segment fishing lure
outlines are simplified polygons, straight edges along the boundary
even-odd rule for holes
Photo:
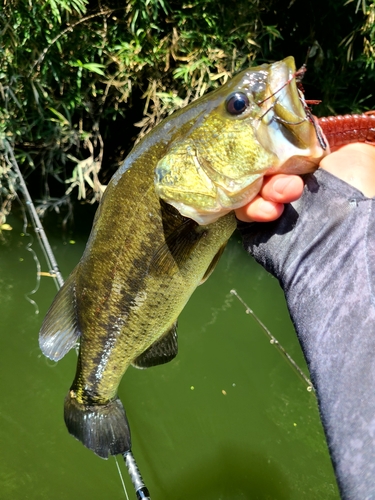
[[[331,151],[349,143],[358,142],[363,142],[371,144],[375,144],[375,111],[371,111],[360,114],[350,114],[318,118],[318,122],[330,146]]]

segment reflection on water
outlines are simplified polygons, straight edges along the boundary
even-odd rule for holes
[[[245,314],[244,308],[229,291],[234,287],[307,374],[306,368],[278,284],[248,257],[235,236],[230,243],[217,269],[210,279],[198,289],[181,315],[179,323],[179,356],[169,364],[143,371],[129,369],[120,387],[120,395],[128,414],[133,436],[133,451],[153,500],[332,499],[339,498],[319,418],[314,394],[306,391],[306,385],[265,336],[253,318]],[[0,438],[0,499],[125,499],[114,460],[102,461],[67,433],[63,420],[63,400],[74,376],[76,356],[72,351],[58,365],[46,359],[39,352],[37,338],[40,325],[56,291],[53,281],[42,275],[40,289],[33,297],[41,310],[38,316],[24,295],[35,286],[35,264],[30,253],[26,251],[27,237],[21,235],[23,222],[13,217],[7,221],[15,228],[5,234],[5,242],[0,244],[0,326],[1,342],[0,357],[1,375]],[[82,254],[87,234],[74,234],[75,244],[71,244],[56,230],[50,241],[65,279]],[[123,464],[121,464],[130,499],[135,498]],[[43,272],[47,270],[36,241],[33,247],[40,257]]]

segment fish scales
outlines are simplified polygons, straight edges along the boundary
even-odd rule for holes
[[[216,239],[218,231],[224,233],[216,245],[217,251],[235,228],[234,217],[221,221],[218,228],[208,229],[205,237],[196,250],[200,255],[198,263],[191,259],[170,276],[156,276],[150,269],[150,258],[157,248],[163,247],[166,239],[185,219],[175,214],[163,227],[163,211],[153,186],[155,160],[151,151],[125,173],[115,186],[109,184],[104,198],[112,196],[114,190],[128,194],[135,193],[144,199],[148,210],[139,211],[139,202],[132,196],[128,203],[128,212],[122,215],[116,204],[110,204],[103,200],[93,236],[95,246],[90,239],[77,271],[76,280],[76,295],[87,302],[87,306],[77,311],[81,332],[81,369],[75,385],[83,388],[86,395],[95,393],[101,396],[91,396],[91,402],[102,403],[113,398],[121,378],[130,363],[169,328],[176,319],[176,301],[186,301],[191,294],[191,287],[196,287],[196,280],[201,279],[212,258],[212,253],[204,254],[204,248],[213,244],[211,233]],[[171,284],[180,289],[182,298],[170,293]],[[140,290],[145,290],[141,306],[135,302]],[[126,321],[127,328],[126,335],[120,336],[121,328]],[[103,370],[102,352],[106,352],[105,370]],[[86,403],[78,390],[78,402]],[[108,241],[111,241],[111,249],[108,254]],[[164,287],[159,286],[162,278]],[[98,353],[94,358],[91,353]],[[197,276],[192,281],[191,276]]]
[[[324,153],[316,136],[316,129],[307,117],[293,78],[295,71],[293,58],[288,58],[280,62],[246,70],[225,85],[163,121],[134,148],[110,182],[100,203],[86,248],[81,260],[56,297],[43,323],[40,334],[40,346],[45,355],[55,360],[60,359],[80,340],[76,377],[65,400],[64,415],[69,432],[102,458],[131,450],[130,432],[123,406],[117,395],[118,385],[130,364],[143,368],[170,361],[177,355],[177,318],[196,287],[210,275],[236,226],[233,209],[243,205],[258,193],[264,174],[276,171],[304,173],[315,169]]]
[[[82,331],[81,350],[82,365],[76,385],[84,388],[88,393],[88,380],[93,382],[90,392],[100,393],[99,403],[113,399],[122,375],[132,361],[159,337],[176,321],[176,302],[186,302],[196,284],[202,277],[212,258],[211,250],[206,256],[205,248],[215,243],[211,240],[220,232],[220,239],[215,245],[217,251],[235,229],[235,223],[233,215],[220,222],[219,227],[207,230],[203,239],[196,251],[200,262],[191,259],[170,276],[157,276],[150,268],[150,260],[149,255],[153,255],[156,249],[164,245],[168,232],[164,230],[160,202],[153,189],[147,189],[144,195],[138,189],[138,194],[147,201],[148,210],[138,214],[136,206],[130,218],[118,218],[114,229],[117,234],[115,251],[107,258],[103,249],[111,236],[107,229],[112,219],[117,216],[117,208],[112,206],[102,211],[94,246],[89,246],[87,258],[85,252],[77,273],[76,294],[84,300],[88,297],[96,297],[96,302],[100,302],[101,306],[88,302],[88,306],[78,311],[78,321]],[[132,190],[132,173],[136,170],[130,169],[125,175],[116,188],[121,189],[123,185]],[[107,352],[105,377],[98,374],[99,360],[102,356],[103,351]],[[119,322],[126,325],[126,335],[120,336]],[[137,305],[139,290],[145,290],[141,303]],[[181,290],[180,296],[170,290],[171,285]],[[148,230],[140,235],[139,228],[144,225]],[[153,181],[153,169],[150,169],[149,175]],[[93,283],[92,276],[98,277]],[[97,290],[103,291],[99,297]],[[91,353],[99,353],[94,358]],[[163,287],[159,286],[162,279]],[[102,224],[106,228],[101,230]]]

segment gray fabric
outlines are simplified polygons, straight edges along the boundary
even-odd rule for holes
[[[369,199],[352,187],[322,169],[307,177],[303,197],[297,202],[286,206],[284,214],[277,222],[262,224],[239,224],[245,247],[266,269],[278,278],[286,296],[290,314],[307,361],[317,394],[322,420],[341,493],[344,499],[358,500],[375,499],[375,310],[374,306],[375,266],[375,199]]]

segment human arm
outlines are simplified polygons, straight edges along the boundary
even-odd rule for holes
[[[316,390],[321,416],[341,493],[344,499],[361,500],[375,496],[375,327],[375,200],[368,197],[374,195],[375,183],[375,148],[365,144],[347,146],[325,158],[316,174],[306,176],[304,192],[300,200],[286,207],[281,218],[266,224],[239,224],[245,247],[265,268],[278,278],[286,296],[289,311],[308,364],[312,380]]]

